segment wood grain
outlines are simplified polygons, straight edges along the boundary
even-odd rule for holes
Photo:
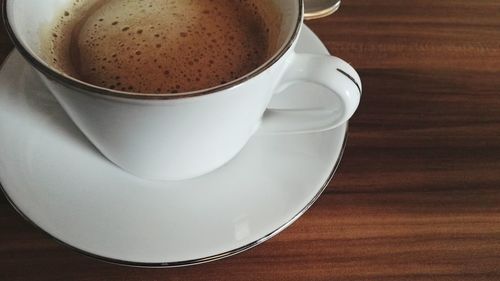
[[[124,280],[131,281],[154,280],[481,280],[500,280],[500,2],[495,0],[468,1],[458,0],[422,0],[404,1],[346,0],[338,13],[328,18],[307,22],[334,54],[350,62],[358,69],[363,81],[364,91],[361,107],[350,124],[350,137],[343,161],[335,178],[319,201],[297,222],[275,238],[245,253],[217,262],[188,268],[168,269],[150,269],[128,268],[104,263],[78,254],[60,245],[24,221],[2,197],[0,204],[0,280]],[[4,58],[12,48],[3,30],[0,34],[0,60]]]

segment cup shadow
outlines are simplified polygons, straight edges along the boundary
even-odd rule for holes
[[[30,114],[30,118],[39,120],[43,120],[45,126],[60,138],[64,138],[68,141],[79,147],[93,152],[97,154],[104,159],[108,161],[88,139],[84,135],[76,126],[47,88],[41,80],[38,73],[21,58],[19,58],[21,66],[10,74],[8,78],[12,81],[17,80],[14,87],[9,94],[16,94],[18,99],[24,99],[24,103],[27,107]],[[17,53],[11,56],[19,56]]]

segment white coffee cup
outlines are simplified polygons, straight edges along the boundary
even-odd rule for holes
[[[248,75],[220,86],[199,91],[173,94],[144,94],[118,91],[99,87],[86,83],[59,72],[41,59],[40,46],[40,27],[49,24],[64,7],[71,4],[74,0],[4,0],[3,15],[6,27],[19,52],[38,70],[43,81],[73,121],[102,154],[124,170],[142,178],[160,180],[179,180],[199,176],[214,170],[231,160],[245,145],[256,131],[264,133],[304,133],[331,129],[344,123],[353,115],[359,104],[361,93],[360,77],[350,65],[338,58],[324,55],[298,54],[294,50],[303,21],[303,0],[273,0],[280,12],[280,48],[269,60]],[[306,81],[319,84],[331,90],[332,98],[339,100],[335,108],[325,108],[332,113],[327,115],[296,109],[277,111],[265,111],[274,93],[280,92],[289,84],[298,81]]]

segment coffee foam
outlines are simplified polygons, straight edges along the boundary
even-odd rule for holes
[[[52,31],[49,61],[63,72],[87,82],[100,86],[117,90],[150,93],[174,93],[205,89],[229,82],[243,76],[260,66],[270,55],[270,28],[260,14],[261,5],[255,3],[265,1],[189,0],[142,0],[112,0],[100,1],[76,1],[72,9],[65,12]]]

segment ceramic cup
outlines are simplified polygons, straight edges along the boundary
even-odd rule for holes
[[[104,156],[121,168],[138,177],[157,180],[180,180],[196,177],[217,169],[233,158],[257,131],[261,133],[304,133],[331,129],[346,122],[353,114],[358,106],[361,94],[361,84],[358,74],[350,65],[338,58],[330,56],[295,53],[294,49],[301,29],[304,13],[303,0],[273,0],[279,11],[279,48],[269,60],[247,75],[223,85],[198,91],[173,94],[146,94],[117,91],[99,87],[77,80],[51,67],[40,58],[40,28],[53,21],[55,16],[75,0],[4,0],[3,5],[3,17],[8,31],[17,49],[31,65],[35,67],[46,85],[76,125]],[[266,111],[273,94],[282,92],[290,83],[305,81],[319,84],[329,89],[336,105],[321,109],[322,114],[309,110],[294,109]]]

